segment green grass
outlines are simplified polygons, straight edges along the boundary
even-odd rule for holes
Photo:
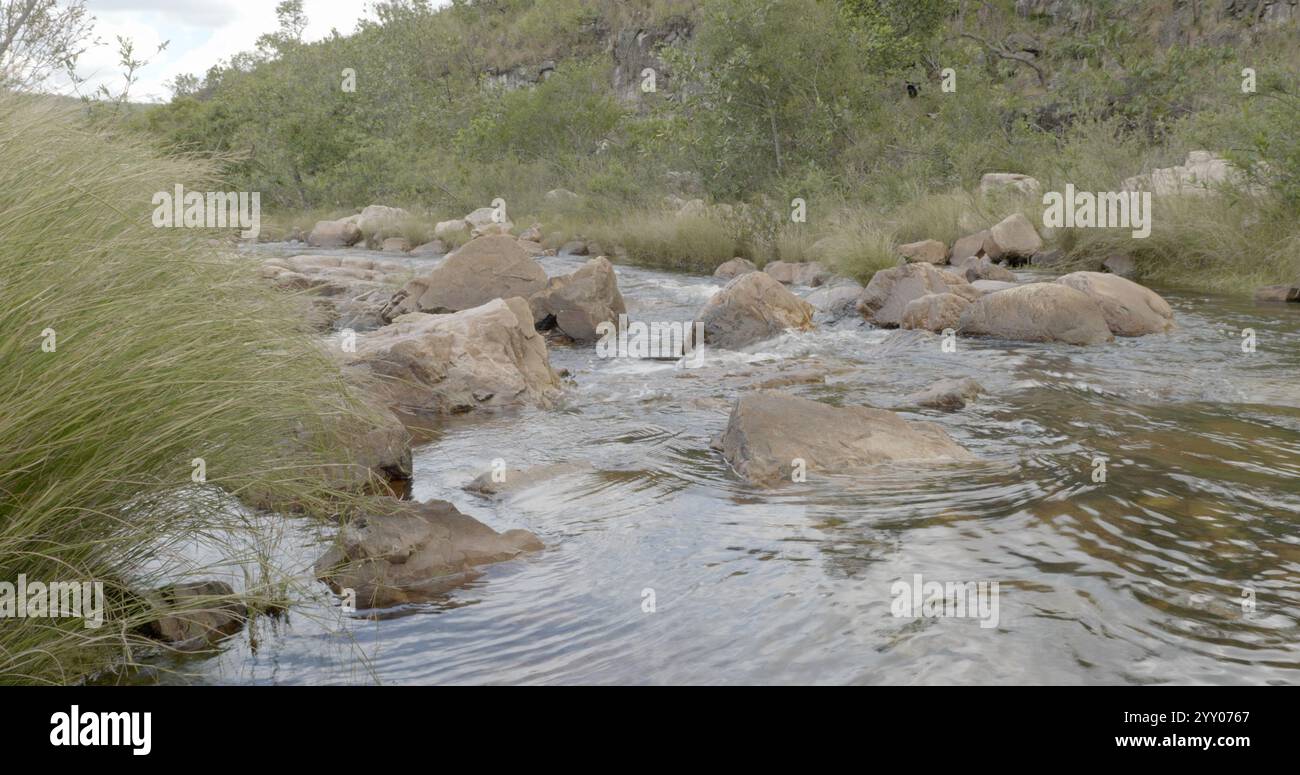
[[[71,682],[111,663],[133,662],[154,647],[136,629],[155,616],[135,593],[169,580],[185,560],[180,549],[191,537],[243,531],[248,519],[229,496],[297,503],[308,510],[329,511],[345,493],[327,486],[321,473],[339,471],[338,434],[375,420],[356,402],[328,354],[305,332],[303,310],[258,280],[251,262],[216,252],[209,233],[151,227],[152,195],[182,182],[189,190],[216,190],[206,164],[160,157],[132,139],[82,128],[70,109],[0,94],[0,287],[0,537],[0,580],[103,581],[110,601],[105,626],[87,630],[77,618],[0,621],[0,682]],[[252,597],[279,597],[282,587],[274,570],[264,566],[250,583]],[[196,457],[206,463],[206,484],[198,487],[191,478]]]

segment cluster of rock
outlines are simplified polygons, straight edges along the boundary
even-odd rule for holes
[[[1122,191],[1149,191],[1158,196],[1184,195],[1201,196],[1212,194],[1218,187],[1243,185],[1247,182],[1241,172],[1232,166],[1228,160],[1208,151],[1201,150],[1189,152],[1183,165],[1155,169],[1149,174],[1136,176],[1125,179],[1122,184]]]

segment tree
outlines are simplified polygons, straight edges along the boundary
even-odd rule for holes
[[[87,11],[84,0],[70,0],[62,5],[56,0],[0,0],[0,89],[28,90],[42,86],[54,73],[65,72],[71,74],[80,55],[86,50],[95,20]]]

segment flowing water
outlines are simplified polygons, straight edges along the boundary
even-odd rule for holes
[[[219,656],[185,666],[199,681],[266,683],[1066,683],[1295,683],[1300,670],[1300,305],[1262,304],[1168,291],[1178,331],[1091,347],[959,339],[956,353],[944,353],[935,334],[875,329],[853,321],[777,338],[746,353],[708,350],[701,368],[683,370],[670,362],[597,358],[592,347],[551,346],[551,362],[575,381],[562,408],[455,418],[415,452],[414,498],[445,499],[498,530],[526,527],[547,543],[546,551],[487,568],[482,577],[437,602],[369,615],[343,615],[323,587],[281,621],[228,640]],[[774,377],[792,383],[783,390],[830,403],[893,407],[939,378],[978,379],[986,393],[958,413],[902,410],[904,418],[934,420],[979,457],[975,462],[821,474],[770,491],[747,485],[710,448],[738,394]],[[997,627],[982,627],[979,618],[895,617],[893,584],[919,575],[928,582],[999,582]],[[719,284],[705,278],[618,267],[619,282],[633,319],[688,321]],[[461,489],[500,457],[512,467],[583,460],[595,467],[496,501]],[[283,559],[304,570],[321,553],[329,531],[292,519]],[[552,275],[572,272],[583,259],[541,258]],[[1243,329],[1255,330],[1255,352],[1243,352]]]

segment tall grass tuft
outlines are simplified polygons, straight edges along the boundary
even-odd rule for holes
[[[151,647],[137,629],[160,614],[143,603],[137,592],[168,580],[189,537],[243,528],[247,513],[232,507],[230,495],[326,506],[337,496],[320,476],[344,425],[371,420],[353,399],[328,354],[303,330],[301,310],[259,282],[248,260],[216,252],[209,234],[151,226],[152,197],[181,183],[189,190],[216,190],[208,165],[192,160],[161,158],[133,138],[83,126],[75,113],[40,100],[0,94],[0,414],[0,581],[103,581],[107,594],[106,622],[95,630],[75,618],[0,619],[0,682],[73,682],[113,662],[132,662]],[[195,483],[196,460],[202,458],[207,482]]]

